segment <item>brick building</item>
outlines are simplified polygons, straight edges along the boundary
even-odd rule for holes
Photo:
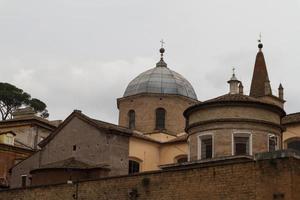
[[[25,109],[20,109],[13,113],[13,119],[5,120],[0,122],[0,187],[9,187],[9,183],[10,175],[9,171],[13,166],[23,160],[24,160],[38,150],[38,143],[44,139],[57,127],[58,121],[54,121],[52,122],[37,116],[35,114],[32,109],[28,108],[23,108]]]
[[[16,188],[23,186],[33,186],[25,190],[16,189],[0,193],[7,199],[19,198],[23,199],[38,198],[42,195],[46,195],[45,199],[193,199],[271,199],[299,199],[299,154],[295,151],[285,151],[286,148],[300,150],[300,118],[298,113],[287,115],[284,110],[284,90],[280,83],[277,96],[273,94],[262,49],[263,45],[259,42],[252,79],[250,94],[244,94],[242,82],[233,74],[229,82],[229,92],[219,97],[201,102],[199,102],[191,84],[179,74],[169,69],[163,58],[164,48],[160,50],[161,58],[154,68],[142,73],[129,83],[123,96],[117,100],[119,112],[119,125],[114,125],[90,118],[77,111],[73,112],[52,134],[40,143],[41,150],[12,169],[11,187]]]

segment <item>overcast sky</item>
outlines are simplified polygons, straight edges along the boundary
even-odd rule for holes
[[[8,82],[14,84],[47,104],[51,119],[64,119],[75,109],[79,109],[91,117],[110,122],[117,123],[118,113],[116,98],[121,97],[128,83],[140,73],[155,66],[159,58],[160,39],[165,39],[165,60],[171,69],[181,74],[191,82],[200,101],[219,96],[228,92],[227,80],[230,79],[232,66],[236,66],[236,75],[243,83],[248,95],[257,48],[258,34],[262,32],[263,49],[274,94],[277,94],[278,85],[281,81],[285,89],[286,109],[288,113],[300,111],[299,95],[300,69],[300,0],[253,0],[249,1],[233,0],[185,0],[79,0],[0,0],[0,82]]]

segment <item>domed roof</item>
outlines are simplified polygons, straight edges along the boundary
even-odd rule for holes
[[[197,99],[196,94],[191,84],[181,75],[173,71],[168,68],[166,63],[161,59],[157,64],[155,68],[153,68],[142,73],[132,80],[127,87],[123,96],[125,97],[138,94],[145,93],[168,94],[173,94],[185,96],[193,99]]]

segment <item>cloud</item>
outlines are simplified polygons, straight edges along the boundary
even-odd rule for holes
[[[298,87],[298,79],[300,59],[298,52],[300,28],[297,20],[300,16],[299,9],[299,2],[293,1],[288,2],[255,0],[247,2],[232,0],[222,2],[214,0],[210,1],[192,1],[188,3],[177,0],[160,1],[156,0],[147,2],[135,0],[123,1],[117,0],[107,1],[81,0],[25,1],[5,0],[0,2],[0,24],[1,28],[0,37],[0,81],[11,82],[36,97],[47,103],[51,119],[63,119],[74,109],[81,109],[84,113],[103,120],[117,123],[118,115],[116,104],[116,98],[121,97],[128,83],[137,75],[150,68],[154,67],[159,58],[158,50],[160,46],[159,42],[163,37],[166,42],[166,48],[165,59],[171,69],[181,74],[191,82],[198,96],[201,101],[221,95],[228,92],[227,80],[231,77],[231,68],[235,65],[238,78],[244,82],[245,91],[249,91],[256,50],[258,33],[262,32],[266,60],[273,89],[275,93],[280,82],[284,85],[287,102],[286,107],[288,112],[295,112],[300,110],[300,106],[297,101]]]

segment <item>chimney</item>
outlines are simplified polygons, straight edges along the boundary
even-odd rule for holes
[[[243,87],[242,82],[240,82],[239,87],[239,94],[243,95]]]
[[[279,99],[284,100],[284,89],[281,83],[280,84],[278,90],[278,95]]]

